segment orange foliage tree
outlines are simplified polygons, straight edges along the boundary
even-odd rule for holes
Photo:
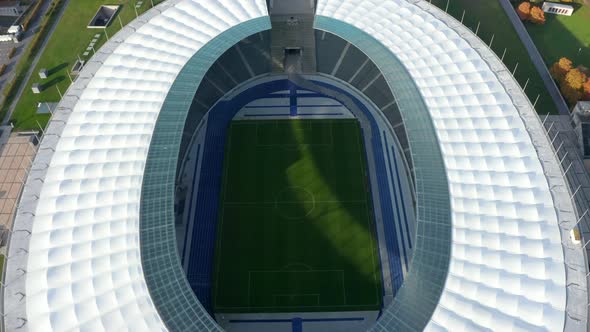
[[[587,77],[583,72],[576,68],[569,71],[566,75],[564,79],[564,83],[570,86],[575,89],[582,89],[583,86],[587,79]]]
[[[568,102],[568,103],[572,105],[576,104],[578,100],[580,100],[582,96],[582,92],[579,90],[574,89],[571,87],[567,85],[562,85],[560,89],[561,92],[563,96]]]
[[[584,93],[583,89],[587,79],[586,75],[578,69],[572,69],[566,74],[564,79],[561,85],[561,91],[566,99],[570,104],[574,104],[581,99]]]
[[[561,83],[564,79],[566,75],[573,67],[572,61],[567,58],[563,57],[560,60],[553,64],[554,65],[550,68],[550,72],[551,76],[561,84]]]
[[[522,2],[517,8],[517,13],[521,20],[524,20],[522,21],[529,19],[531,12],[531,6],[529,2]]]
[[[583,93],[582,99],[588,101],[590,101],[590,78],[588,78],[585,83],[583,87],[584,95]]]
[[[543,11],[540,7],[534,6],[530,9],[530,15],[529,19],[532,23],[541,25],[545,23],[545,16]]]

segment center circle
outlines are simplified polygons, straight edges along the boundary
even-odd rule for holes
[[[275,208],[277,211],[278,215],[285,219],[292,220],[300,220],[310,215],[315,207],[315,198],[312,192],[305,188],[300,186],[291,186],[283,189],[278,193],[275,202]]]

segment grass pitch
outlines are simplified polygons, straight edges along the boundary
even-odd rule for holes
[[[357,120],[270,120],[266,121],[233,121],[230,126],[225,154],[221,208],[218,226],[212,293],[214,311],[231,313],[379,310],[382,303],[382,285],[361,131]]]

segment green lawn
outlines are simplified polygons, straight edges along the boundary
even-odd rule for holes
[[[583,65],[590,68],[590,6],[584,5],[582,0],[578,0],[573,4],[576,9],[574,13],[571,17],[550,14],[546,14],[546,21],[545,25],[537,25],[526,23],[527,29],[548,66],[550,66],[560,58],[565,56],[574,61],[574,65]]]
[[[95,34],[102,34],[94,48],[98,50],[106,40],[102,29],[88,29],[87,25],[100,5],[107,4],[119,4],[123,7],[107,29],[107,34],[112,37],[121,27],[119,20],[125,25],[135,18],[135,1],[131,0],[71,0],[64,14],[41,56],[39,63],[34,69],[30,81],[26,83],[25,89],[16,107],[11,119],[17,129],[38,129],[37,120],[44,126],[49,119],[49,115],[36,115],[37,103],[42,102],[56,102],[60,100],[57,85],[63,94],[71,84],[66,72],[71,69],[78,56],[85,60],[89,59],[92,55],[92,50],[88,56],[82,56]],[[39,94],[32,94],[31,87],[33,83],[41,83],[45,90]],[[48,69],[51,75],[46,80],[41,80],[38,75],[38,71],[43,68]],[[151,0],[145,0],[137,12],[142,13],[151,7]],[[155,4],[163,0],[154,0]]]
[[[4,264],[5,256],[1,254],[0,255],[0,280],[1,280],[4,281],[4,280],[2,280]]]
[[[506,66],[512,71],[518,62],[518,67],[514,76],[522,87],[530,77],[530,80],[525,91],[532,103],[540,95],[539,99],[536,105],[536,109],[539,114],[557,114],[557,110],[525,48],[515,31],[509,19],[500,4],[498,0],[479,1],[473,0],[450,0],[448,10],[449,14],[460,20],[465,10],[463,23],[475,32],[480,21],[478,36],[489,45],[491,38],[495,35],[492,48],[500,58],[507,49],[504,59]],[[431,0],[433,4],[444,10],[448,0]]]
[[[382,303],[381,277],[367,176],[360,128],[356,120],[271,120],[267,121],[235,121],[231,123],[226,146],[220,217],[218,227],[212,293],[214,312],[278,312],[379,310]]]

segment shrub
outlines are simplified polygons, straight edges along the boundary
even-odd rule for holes
[[[16,50],[16,48],[15,47],[11,47],[13,48],[9,51],[8,56],[8,58],[11,59],[14,57]]]
[[[587,79],[587,76],[578,69],[577,68],[569,71],[566,75],[564,80],[564,84],[568,85],[575,89],[582,89],[583,86]]]
[[[531,6],[529,2],[522,2],[517,8],[517,13],[520,19],[524,21],[529,19],[531,10]]]
[[[543,11],[540,7],[534,6],[533,6],[530,11],[530,15],[529,19],[532,23],[541,25],[546,23],[544,22],[546,22],[545,16]]]
[[[567,58],[562,57],[559,61],[555,62],[550,69],[550,74],[558,83],[562,94],[570,106],[574,105],[578,100],[590,100],[590,81],[588,68],[579,65],[577,68],[573,68],[573,62]]]
[[[571,87],[567,85],[562,85],[560,89],[561,92],[563,96],[570,105],[575,105],[577,101],[581,99],[582,95],[581,91],[579,90],[574,89]]]
[[[38,49],[41,44],[41,40],[47,36],[48,28],[55,20],[56,18],[55,14],[42,22],[38,33],[34,36],[32,41],[23,55],[16,69],[14,78],[8,83],[6,85],[2,93],[4,94],[5,98],[2,103],[0,110],[0,112],[6,112],[16,95],[19,86],[25,82],[26,74],[32,64],[32,60]],[[52,9],[59,8],[65,3],[61,0],[54,0]]]
[[[564,79],[561,85],[561,91],[563,95],[566,99],[571,105],[575,104],[577,101],[581,99],[584,94],[584,86],[587,80],[586,75],[577,69],[572,69],[566,74]]]
[[[27,30],[31,21],[36,17],[40,9],[43,2],[43,0],[37,0],[30,14],[27,16],[22,24],[23,28],[23,30]]]
[[[590,78],[588,78],[584,84],[583,89],[584,93],[582,97],[583,100],[590,101]]]
[[[4,90],[3,91],[4,96],[6,97],[13,93],[14,85],[15,87],[16,75],[11,81],[7,83]]]
[[[6,64],[2,64],[2,66],[0,66],[0,76],[3,75],[7,67],[7,65]]]
[[[553,65],[550,69],[550,73],[553,78],[561,84],[561,83],[564,79],[567,73],[573,68],[572,63],[572,61],[567,58],[563,57],[560,60],[553,64]]]

